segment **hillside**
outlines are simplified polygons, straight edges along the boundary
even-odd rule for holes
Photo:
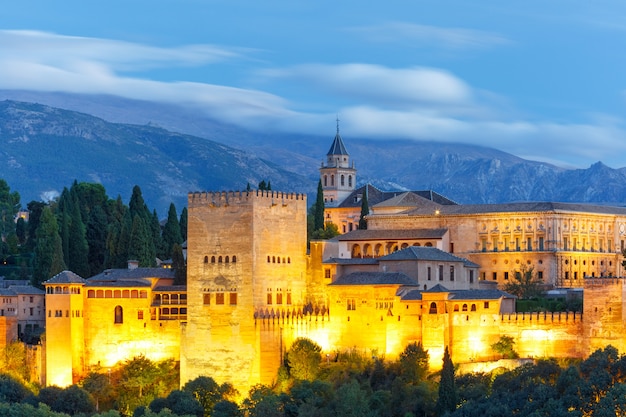
[[[200,189],[220,190],[242,188],[248,181],[253,185],[262,179],[270,179],[274,189],[314,193],[319,167],[335,133],[333,128],[325,135],[295,135],[272,132],[254,132],[219,122],[197,109],[105,96],[9,91],[0,91],[0,97],[45,103],[51,106],[89,113],[101,119],[59,110],[39,111],[41,116],[57,118],[54,123],[67,128],[58,137],[64,137],[65,149],[77,149],[80,158],[62,171],[62,182],[45,178],[51,168],[29,170],[28,178],[6,177],[13,189],[33,197],[56,184],[67,185],[76,178],[88,181],[102,181],[111,195],[116,193],[129,194],[133,184],[138,183],[154,204],[162,206],[173,197],[178,205],[188,190]],[[383,189],[433,189],[460,203],[490,203],[514,201],[540,201],[587,202],[622,205],[626,200],[626,168],[613,169],[599,162],[586,169],[571,170],[540,162],[526,160],[491,148],[461,144],[445,144],[428,141],[380,140],[352,137],[348,131],[341,131],[344,141],[358,170],[358,184],[369,182]],[[117,138],[118,146],[95,152],[99,142],[87,148],[86,132],[103,140]],[[0,140],[7,141],[5,122],[12,125],[18,137],[19,121],[10,122],[18,113],[2,112]],[[42,127],[49,122],[34,123],[27,121],[35,137],[46,134]],[[29,148],[38,155],[35,160],[43,158],[41,149],[48,149],[51,155],[63,155],[50,143],[48,148]],[[132,167],[140,162],[141,171]],[[27,187],[37,192],[26,192]]]

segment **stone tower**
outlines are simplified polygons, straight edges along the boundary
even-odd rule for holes
[[[63,271],[43,283],[46,291],[46,355],[48,359],[46,363],[47,386],[53,385],[65,387],[76,383],[84,371],[84,342],[83,297],[82,292],[85,282],[81,277],[69,271]]]
[[[306,282],[306,196],[269,191],[242,192],[190,193],[188,199],[188,242],[187,267],[188,319],[182,330],[181,341],[181,384],[202,375],[210,375],[220,382],[229,381],[245,395],[248,388],[256,383],[269,383],[275,378],[284,346],[283,327],[269,326],[261,318],[285,316],[308,305]]]
[[[326,156],[326,164],[322,163],[320,170],[320,177],[322,184],[324,199],[325,207],[337,207],[342,202],[354,191],[356,184],[356,170],[353,163],[350,165],[350,158],[339,132],[339,127],[337,121],[337,131],[332,144]]]

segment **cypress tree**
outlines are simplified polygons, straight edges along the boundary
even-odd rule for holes
[[[154,267],[156,255],[152,239],[152,235],[150,227],[145,222],[140,215],[136,214],[133,219],[130,236],[128,250],[128,257],[139,261],[139,266],[144,267]]]
[[[173,246],[176,244],[182,244],[183,240],[181,230],[174,203],[171,203],[169,208],[167,221],[164,226],[162,235],[162,239],[164,243],[164,246],[168,252],[168,253],[172,253]]]
[[[186,266],[183,252],[181,244],[175,243],[172,249],[172,267],[175,271],[174,285],[186,285]]]
[[[70,215],[69,244],[69,255],[67,264],[70,270],[81,276],[85,277],[89,276],[90,270],[89,271],[88,256],[89,250],[86,238],[86,228],[82,220],[82,219],[77,199],[73,199]]]
[[[324,214],[325,206],[323,198],[323,192],[322,183],[319,179],[317,189],[316,202],[314,208],[314,221],[313,230],[317,230],[324,229]]]
[[[86,228],[86,238],[88,245],[88,261],[90,276],[100,273],[104,268],[105,258],[105,254],[107,251],[107,219],[104,210],[99,206],[95,206],[90,210],[88,221]]]
[[[444,352],[443,363],[436,407],[438,414],[442,416],[446,413],[451,413],[456,409],[457,403],[457,393],[455,384],[454,367],[449,352],[448,346],[446,346]]]
[[[58,225],[56,219],[48,206],[44,206],[39,221],[39,226],[36,232],[36,244],[34,256],[34,269],[32,279],[33,286],[41,287],[41,283],[66,269],[63,257],[61,239],[58,233]]]
[[[187,207],[184,207],[181,213],[179,224],[180,224],[180,229],[182,238],[182,242],[185,242],[187,239],[188,216],[188,212]]]
[[[369,213],[369,208],[367,196],[367,186],[366,186],[362,197],[361,204],[361,211],[358,228],[361,229],[367,229],[367,222],[365,218]]]

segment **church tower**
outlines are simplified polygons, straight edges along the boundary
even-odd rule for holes
[[[320,177],[322,185],[325,207],[337,207],[354,191],[356,184],[356,171],[354,163],[350,164],[350,158],[339,132],[339,124],[337,119],[337,132],[326,157],[326,163],[323,162],[320,169]]]

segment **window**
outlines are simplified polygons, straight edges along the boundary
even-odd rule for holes
[[[348,299],[347,302],[347,310],[352,311],[352,310],[356,310],[356,304],[355,299]]]
[[[469,270],[469,282],[472,283],[474,282],[474,272],[473,270]]]
[[[494,272],[493,271],[492,276],[493,281],[497,281],[497,272]]]
[[[209,259],[208,260],[208,256],[205,256],[204,258],[204,262],[205,264],[208,263]]]
[[[538,279],[541,280],[543,279],[543,271],[538,271],[537,274]]]
[[[334,175],[331,175],[331,186],[334,186]],[[332,199],[331,200],[332,202]]]
[[[223,305],[224,303],[224,293],[216,293],[216,305]]]
[[[456,312],[458,312],[459,311],[459,307],[457,303],[456,305],[455,303],[453,311]]]
[[[291,305],[292,303],[291,293],[289,291],[287,294],[287,305]]]
[[[139,309],[141,310],[138,310],[137,315],[138,320],[143,320],[144,316],[144,314],[143,310]]]
[[[569,280],[569,271],[565,271],[565,279],[568,280]]]
[[[237,305],[237,293],[233,292],[232,291],[229,295],[229,299],[230,305]]]
[[[282,305],[282,293],[277,293],[276,302],[276,304],[281,305]]]
[[[484,303],[484,309],[489,309],[489,303],[490,302],[486,301]]]
[[[463,312],[467,312],[468,310],[468,308],[467,304],[463,304],[462,309]]]
[[[207,293],[203,294],[203,304],[206,305],[210,305],[211,303],[211,295],[210,293]]]
[[[272,295],[271,293],[267,293],[267,304],[270,305],[272,304]]]
[[[538,246],[539,246],[538,250],[541,251],[545,250],[544,249],[544,239],[543,237],[539,237],[538,242]]]
[[[348,177],[348,186],[351,187],[352,187],[352,178],[350,174]]]
[[[331,270],[327,268],[327,269],[324,270],[324,274],[325,278],[331,278]]]
[[[494,252],[498,252],[498,242],[497,238],[493,238],[493,250]]]
[[[33,316],[34,314],[34,308],[32,307],[29,308],[30,316]]]
[[[476,305],[474,304],[471,305],[471,310],[472,312],[476,312],[477,311],[476,309]]]
[[[563,248],[565,251],[569,250],[568,245],[569,247],[568,243],[568,239],[569,238],[565,237],[563,239]]]
[[[343,186],[345,185],[345,179],[344,175],[341,175],[340,180],[340,185]]]
[[[443,281],[443,265],[439,265],[438,271],[439,275],[438,277],[439,281]]]
[[[118,305],[118,306],[115,307],[114,314],[114,322],[115,324],[119,324],[123,323],[123,311],[122,307]]]
[[[482,252],[486,252],[487,250],[487,240],[483,238],[482,240],[481,238],[481,242]]]
[[[326,175],[324,175],[324,186],[326,187],[328,185],[328,181],[327,181],[328,179]]]
[[[435,302],[431,302],[429,310],[429,314],[437,314],[437,306]]]
[[[510,272],[506,271],[504,273],[504,280],[508,280],[509,278],[509,273]]]
[[[450,281],[454,281],[455,277],[454,275],[455,271],[454,270],[454,266],[450,266]]]
[[[427,268],[427,280],[430,281],[431,279],[431,268],[429,265]]]
[[[532,238],[527,238],[527,249],[528,251],[532,251]]]

